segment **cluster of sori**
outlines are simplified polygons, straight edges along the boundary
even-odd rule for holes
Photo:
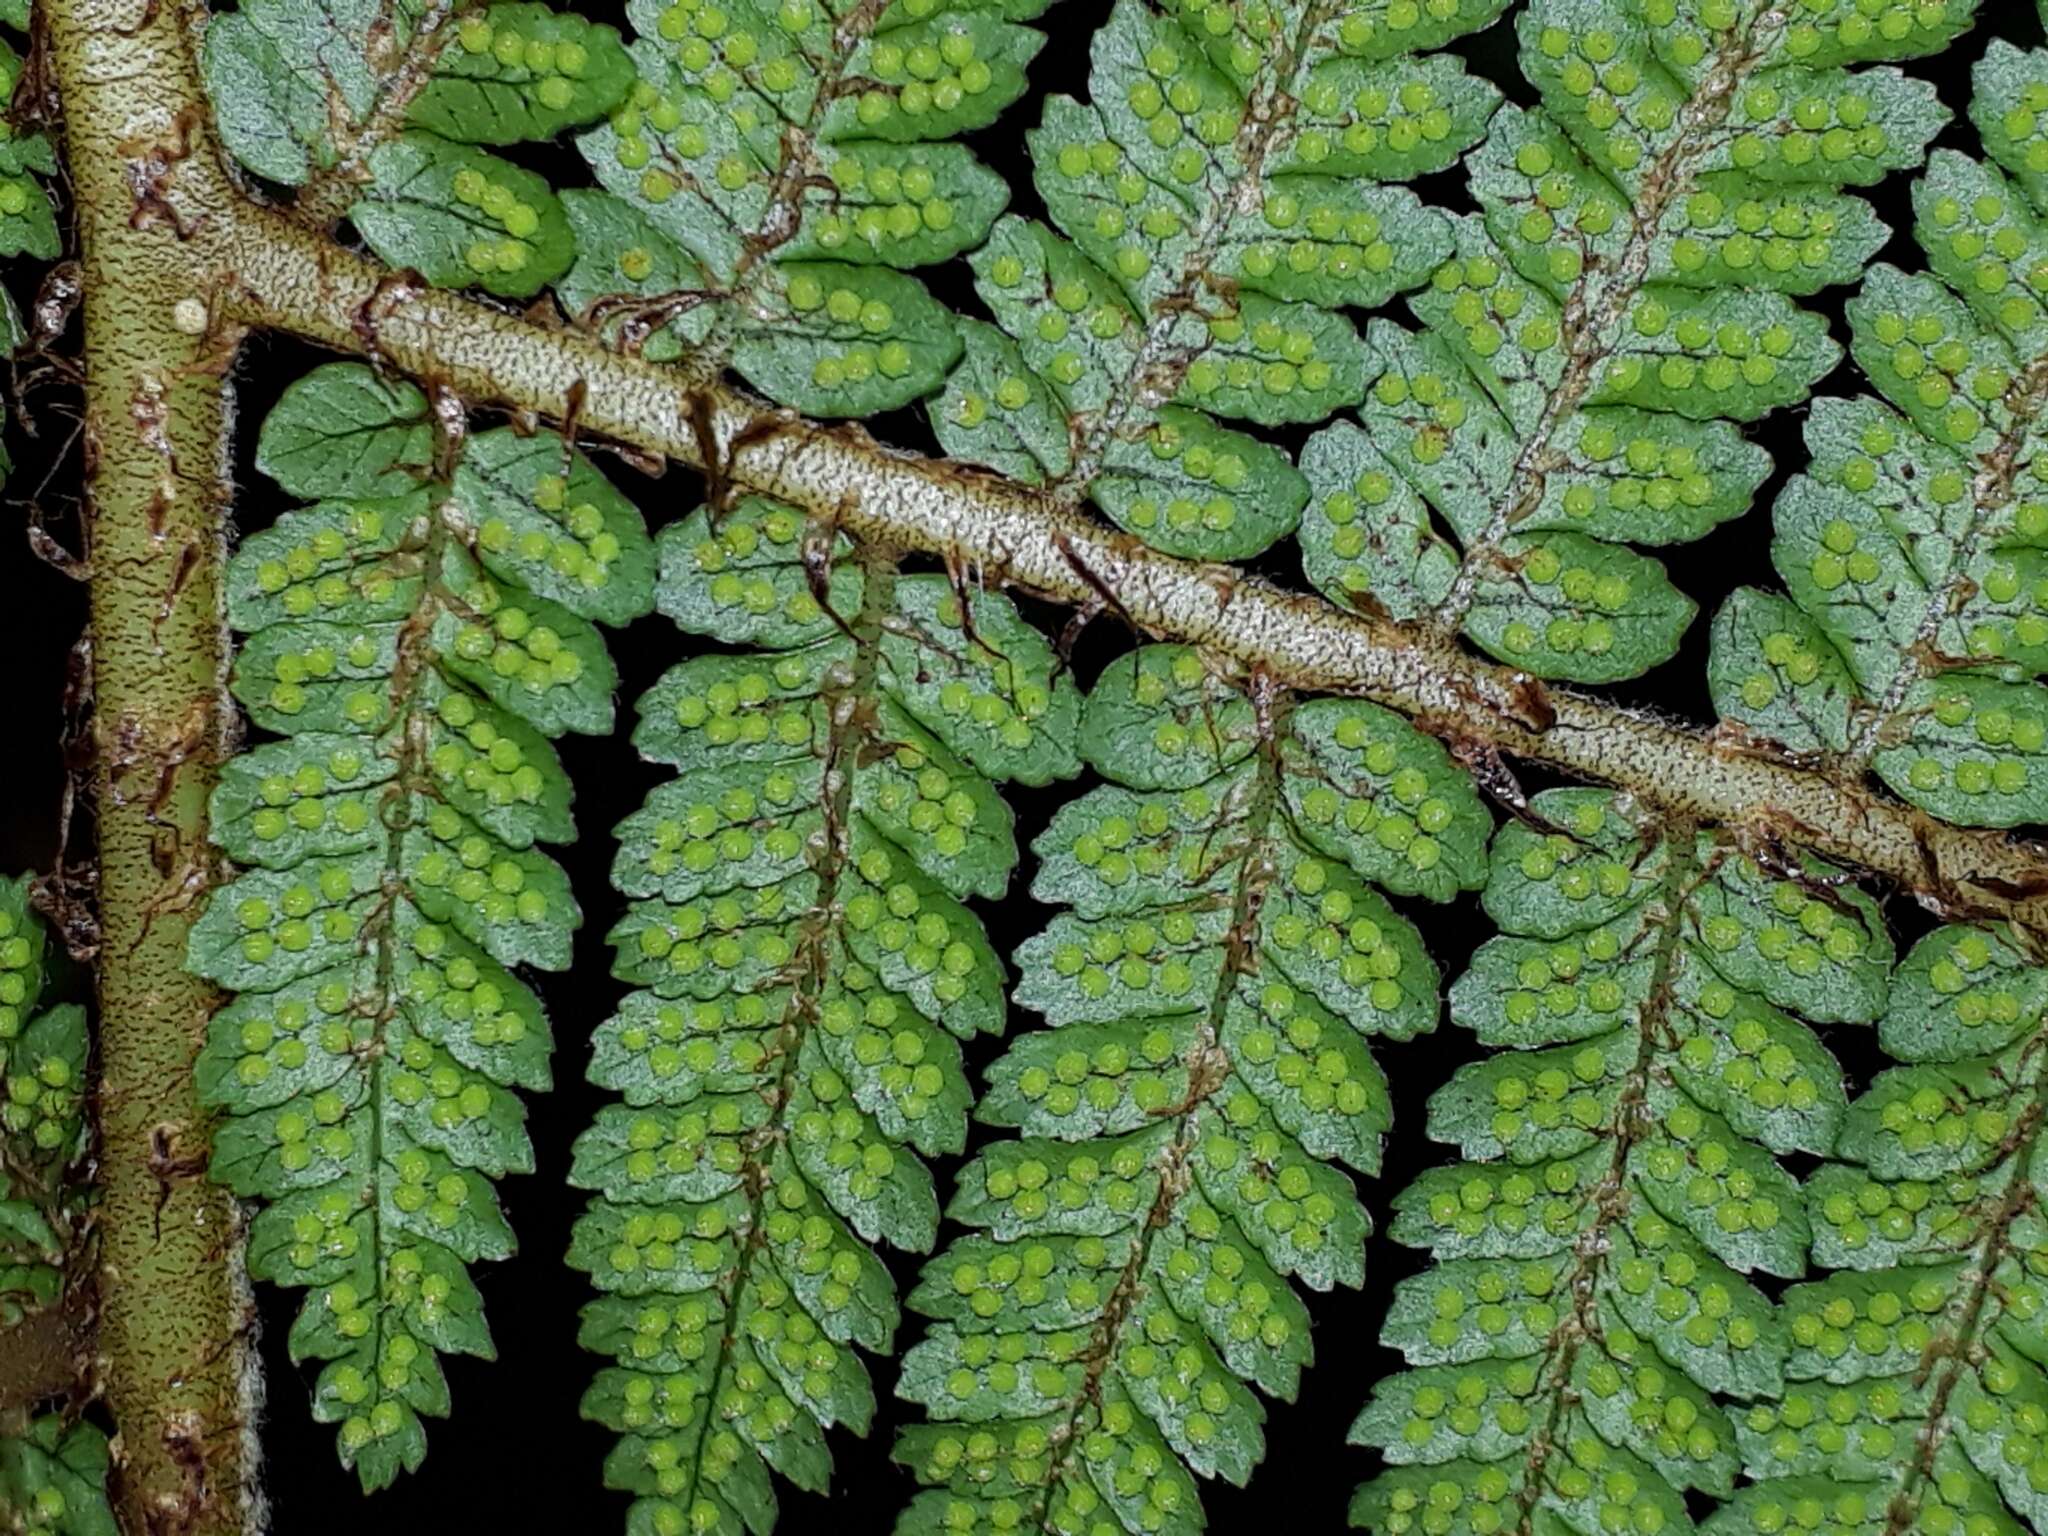
[[[37,1315],[66,1307],[67,1263],[79,1252],[89,1221],[91,1187],[79,1177],[89,1142],[83,1103],[90,1048],[86,1012],[77,1002],[62,1002],[67,964],[32,901],[31,880],[0,878],[0,1331],[34,1326]],[[109,1453],[105,1433],[70,1406],[64,1411],[0,1421],[0,1511],[29,1536],[116,1536],[105,1492]]]
[[[374,1488],[424,1455],[420,1414],[447,1411],[439,1354],[492,1352],[468,1263],[512,1250],[489,1179],[532,1166],[516,1089],[547,1087],[550,1037],[537,1000],[511,967],[565,968],[580,915],[564,872],[535,845],[571,838],[570,788],[549,738],[611,727],[614,672],[592,621],[623,622],[652,604],[653,549],[634,507],[561,438],[491,431],[452,443],[437,441],[424,396],[353,364],[317,370],[288,389],[262,428],[258,462],[289,493],[316,501],[243,540],[229,567],[229,619],[244,636],[231,685],[265,739],[225,764],[212,803],[212,837],[243,872],[212,895],[192,934],[192,965],[237,994],[216,1017],[199,1068],[203,1096],[226,1113],[214,1143],[214,1174],[263,1206],[251,1227],[251,1271],[312,1292],[291,1336],[294,1355],[322,1360],[314,1411],[338,1423],[342,1454]]]
[[[1009,194],[1002,181],[955,138],[987,125],[1026,90],[1025,69],[1045,40],[1027,25],[1041,4],[978,5],[926,0],[879,4],[652,2],[630,6],[634,83],[577,142],[603,190],[575,190],[564,198],[578,250],[560,291],[569,309],[629,311],[641,300],[656,312],[648,355],[671,356],[687,345],[697,368],[730,367],[773,399],[815,415],[861,417],[930,395],[961,353],[956,319],[907,270],[939,263],[982,244]],[[693,300],[681,308],[665,303],[682,292]]]
[[[1008,215],[971,257],[978,293],[998,323],[964,322],[965,352],[931,414],[947,452],[1044,487],[1070,503],[1086,498],[1119,525],[1169,553],[1228,560],[1257,554],[1294,529],[1310,491],[1285,454],[1222,421],[1313,424],[1362,399],[1372,360],[1345,308],[1371,308],[1426,280],[1452,248],[1452,224],[1398,184],[1445,168],[1482,135],[1500,96],[1447,54],[1415,54],[1488,24],[1506,7],[1498,0],[1390,7],[1176,5],[1157,10],[1133,0],[1115,6],[1094,39],[1087,104],[1054,96],[1029,139],[1036,181],[1052,225]]]
[[[620,825],[614,884],[633,901],[612,933],[619,975],[639,987],[598,1031],[593,1079],[622,1095],[577,1142],[572,1180],[596,1195],[574,1233],[570,1258],[604,1294],[584,1312],[584,1343],[613,1359],[586,1396],[585,1411],[621,1434],[606,1479],[639,1496],[633,1519],[656,1536],[743,1532],[773,1519],[773,1472],[814,1491],[830,1476],[824,1429],[869,1424],[874,1393],[854,1347],[886,1354],[899,1319],[896,1289],[870,1244],[927,1252],[935,1242],[940,1204],[924,1157],[961,1151],[971,1097],[959,1040],[1002,1027],[1002,967],[964,898],[1001,893],[1018,856],[1000,780],[1040,783],[1073,772],[1077,699],[1042,637],[1001,596],[956,591],[943,576],[905,574],[778,504],[748,499],[717,515],[700,509],[658,539],[657,606],[683,628],[753,649],[700,656],[668,671],[641,700],[637,747],[678,773]]]
[[[933,1322],[904,1360],[898,1392],[924,1405],[932,1422],[906,1431],[896,1454],[929,1489],[910,1505],[901,1529],[919,1532],[1184,1531],[1202,1520],[1195,1476],[1245,1481],[1263,1452],[1261,1392],[1290,1399],[1311,1353],[1307,1311],[1296,1289],[1360,1284],[1367,1219],[1347,1172],[1374,1173],[1392,1104],[1368,1042],[1434,1028],[1439,978],[1415,930],[1381,892],[1443,900],[1483,879],[1490,816],[1444,749],[1397,716],[1362,702],[1297,698],[1258,679],[1225,675],[1190,648],[1159,645],[1112,661],[1088,695],[1078,731],[1080,756],[1108,782],[1064,806],[1036,842],[1035,897],[1065,909],[1017,951],[1017,1001],[1050,1027],[1022,1035],[992,1067],[977,1117],[1020,1134],[990,1144],[964,1168],[950,1215],[968,1227],[929,1266],[910,1303]]]

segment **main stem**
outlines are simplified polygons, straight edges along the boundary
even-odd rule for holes
[[[89,477],[96,804],[99,847],[99,1333],[101,1382],[115,1422],[115,1499],[130,1536],[226,1536],[246,1525],[240,1224],[232,1199],[206,1176],[211,1120],[199,1104],[192,1067],[218,997],[184,968],[186,934],[211,875],[206,802],[233,720],[224,702],[220,571],[229,491],[224,466],[228,411],[223,368],[191,329],[189,240],[221,212],[162,202],[156,181],[190,153],[212,154],[192,120],[197,108],[187,72],[157,67],[183,18],[159,0],[64,0],[47,8],[48,45],[64,100],[84,290],[86,459]]]

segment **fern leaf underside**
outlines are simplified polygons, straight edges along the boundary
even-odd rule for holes
[[[193,929],[191,965],[231,991],[199,1062],[221,1180],[256,1202],[251,1269],[310,1292],[290,1340],[366,1487],[416,1466],[448,1396],[439,1357],[493,1352],[469,1265],[513,1249],[490,1181],[532,1167],[517,1090],[548,1086],[548,1025],[522,971],[565,969],[581,911],[547,846],[575,835],[555,737],[612,730],[616,673],[598,632],[657,610],[704,646],[640,699],[637,750],[675,774],[617,827],[615,975],[634,988],[595,1030],[590,1078],[615,1096],[574,1146],[583,1344],[607,1360],[582,1406],[619,1437],[604,1470],[640,1536],[766,1536],[779,1485],[825,1490],[833,1429],[866,1432],[905,1304],[926,1321],[894,1383],[925,1414],[894,1447],[916,1483],[900,1536],[1193,1536],[1209,1478],[1244,1484],[1313,1353],[1306,1292],[1360,1286],[1391,1092],[1371,1046],[1435,1029],[1443,994],[1418,915],[1475,889],[1493,925],[1448,1002],[1486,1052],[1429,1096],[1428,1132],[1458,1156],[1394,1197],[1391,1238],[1431,1256],[1397,1291],[1381,1338],[1404,1356],[1352,1428],[1383,1460],[1351,1511],[1371,1531],[1501,1533],[1755,1531],[2015,1533],[2048,1521],[2048,1345],[2040,1335],[2043,967],[2004,929],[1951,923],[1896,958],[1881,911],[1852,877],[1779,838],[1690,823],[1611,790],[1547,789],[1495,826],[1459,751],[1374,703],[1297,692],[1208,652],[1146,642],[1079,687],[1033,617],[953,561],[941,575],[797,509],[723,488],[658,535],[585,455],[527,424],[468,432],[452,399],[338,363],[292,385],[261,430],[257,464],[303,505],[243,540],[228,569],[235,694],[264,738],[222,769],[212,835],[236,870]],[[1245,561],[1296,535],[1303,573],[1331,602],[1577,685],[1634,679],[1675,656],[1697,612],[1658,556],[1744,515],[1772,465],[1744,427],[1806,398],[1843,358],[1813,297],[1848,284],[1849,355],[1875,393],[1811,403],[1807,462],[1773,508],[1779,592],[1740,588],[1713,621],[1708,679],[1726,740],[1876,780],[1941,822],[2003,828],[2043,820],[2048,517],[2037,419],[2048,394],[2048,54],[1992,43],[1971,81],[1982,158],[1928,147],[1948,112],[1904,63],[1945,48],[1976,19],[1976,0],[1531,0],[1509,21],[1534,101],[1510,106],[1458,53],[1509,0],[1116,0],[1092,31],[1083,100],[1054,95],[1024,137],[1043,219],[1026,214],[969,143],[1027,92],[1042,0],[630,0],[630,33],[522,1],[456,11],[340,0],[244,0],[207,30],[203,63],[228,149],[253,173],[331,204],[379,256],[438,285],[556,302],[569,323],[699,381],[730,371],[784,408],[856,419],[921,404],[943,449],[1179,557]],[[34,938],[0,932],[0,1129],[60,1163],[78,1148],[83,1015],[26,1008]],[[1039,786],[1091,772],[1034,843],[1030,895],[1059,913],[1004,966],[972,903],[1003,898],[1021,861],[1005,785]],[[53,1294],[52,1211],[4,1185],[0,1318]],[[0,1446],[0,1476],[60,1490],[104,1456],[48,1425]],[[1866,265],[1891,235],[1858,191],[1927,161],[1912,197],[1925,274]],[[35,136],[0,143],[0,243],[49,244],[3,178],[54,165]],[[1854,1098],[1823,1036],[1869,1026],[1897,1062]],[[597,185],[556,188],[518,150],[567,133]],[[1037,1017],[972,1085],[962,1044],[1006,1031],[1009,1001]],[[1477,211],[1433,210],[1410,185],[1458,169]],[[970,1150],[969,1119],[990,1127],[944,1201],[926,1161]],[[879,1248],[934,1255],[900,1301]]]

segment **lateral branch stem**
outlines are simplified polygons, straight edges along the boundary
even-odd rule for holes
[[[1889,879],[1942,917],[2009,921],[2048,953],[2048,848],[2000,832],[1952,827],[1896,801],[1862,776],[1824,760],[1794,760],[1734,734],[1680,724],[1530,678],[1472,655],[1422,627],[1351,612],[1229,567],[1174,558],[1007,478],[883,446],[857,426],[816,424],[722,384],[698,385],[671,368],[612,351],[594,337],[512,315],[460,295],[395,281],[390,271],[260,208],[234,200],[213,294],[217,319],[291,334],[452,388],[474,406],[498,406],[534,419],[574,419],[583,433],[704,470],[883,546],[933,554],[1003,583],[1073,606],[1099,606],[1107,590],[1130,621],[1148,633],[1214,651],[1291,689],[1365,697],[1398,710],[1454,746],[1491,749],[1578,779],[1625,788],[1666,818],[1726,826],[1745,839],[1796,844]]]

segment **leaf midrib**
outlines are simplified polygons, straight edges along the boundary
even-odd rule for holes
[[[1653,956],[1649,990],[1638,1016],[1638,1052],[1603,1130],[1613,1145],[1609,1167],[1591,1196],[1597,1215],[1573,1244],[1574,1263],[1563,1281],[1572,1303],[1545,1341],[1539,1354],[1549,1378],[1542,1388],[1551,1398],[1549,1414],[1532,1436],[1524,1463],[1523,1485],[1516,1497],[1520,1510],[1514,1536],[1531,1536],[1534,1517],[1544,1493],[1542,1479],[1571,1397],[1569,1382],[1582,1344],[1599,1331],[1589,1314],[1597,1302],[1595,1288],[1611,1246],[1609,1228],[1626,1218],[1630,1204],[1628,1160],[1651,1124],[1646,1098],[1661,1051],[1659,1036],[1673,1001],[1674,973],[1683,942],[1683,912],[1705,874],[1697,859],[1695,835],[1691,826],[1664,824],[1646,834],[1663,839],[1669,854],[1654,916],[1662,924]]]
[[[801,935],[794,964],[800,967],[779,1027],[780,1068],[773,1086],[763,1094],[769,1108],[760,1125],[747,1135],[740,1177],[747,1201],[746,1234],[729,1267],[716,1360],[706,1382],[684,1497],[693,1500],[704,1483],[704,1463],[720,1392],[733,1369],[740,1303],[765,1240],[764,1199],[768,1189],[768,1164],[776,1148],[788,1143],[787,1112],[796,1086],[799,1058],[831,970],[831,951],[844,910],[838,894],[850,858],[853,783],[860,769],[859,751],[869,737],[868,714],[859,704],[877,693],[882,626],[893,596],[894,569],[881,559],[862,558],[861,608],[848,625],[854,640],[851,678],[844,688],[824,690],[828,733],[823,753],[824,839],[821,857],[811,866],[819,881],[813,903],[798,921]]]
[[[1178,349],[1171,342],[1177,321],[1185,314],[1202,315],[1197,301],[1232,220],[1246,216],[1232,197],[1210,198],[1172,290],[1150,304],[1144,337],[1121,378],[1109,389],[1107,406],[1087,420],[1072,450],[1072,468],[1047,488],[1063,505],[1074,506],[1085,498],[1103,469],[1103,459],[1134,413],[1149,414],[1174,398],[1192,366],[1208,349]],[[1266,159],[1292,126],[1295,87],[1312,54],[1309,44],[1319,29],[1339,11],[1339,0],[1314,0],[1303,9],[1300,28],[1269,83],[1246,90],[1229,81],[1242,97],[1244,114],[1231,146],[1243,167],[1243,179],[1233,187],[1239,194],[1260,184]]]
[[[1256,973],[1256,928],[1261,903],[1277,870],[1265,852],[1280,816],[1281,747],[1290,698],[1261,673],[1251,681],[1258,732],[1252,794],[1243,818],[1244,841],[1237,855],[1237,875],[1232,885],[1232,918],[1220,940],[1226,952],[1216,983],[1183,1059],[1189,1066],[1189,1086],[1182,1103],[1164,1112],[1175,1128],[1157,1163],[1158,1190],[1111,1292],[1087,1349],[1082,1382],[1073,1394],[1065,1423],[1053,1432],[1035,1519],[1042,1536],[1061,1536],[1052,1523],[1054,1491],[1069,1470],[1087,1408],[1100,1400],[1100,1383],[1120,1354],[1124,1329],[1143,1289],[1154,1238],[1173,1220],[1181,1198],[1193,1185],[1192,1158],[1196,1112],[1231,1079],[1230,1063],[1219,1042],[1223,1017],[1243,975]]]

